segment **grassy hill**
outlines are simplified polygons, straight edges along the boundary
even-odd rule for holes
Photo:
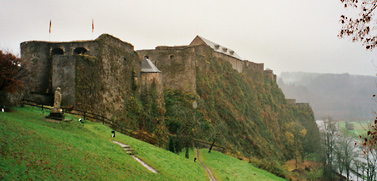
[[[97,180],[177,180],[208,180],[206,172],[200,164],[190,159],[186,159],[183,154],[178,155],[152,145],[118,133],[115,138],[110,137],[112,129],[104,125],[87,121],[82,125],[78,121],[77,117],[70,115],[66,115],[66,119],[74,119],[69,122],[48,122],[44,117],[49,113],[33,107],[17,108],[10,112],[0,114],[0,180],[19,180],[34,179],[53,180],[74,179]],[[216,152],[207,155],[202,151],[204,163],[214,170],[219,180],[224,180],[228,178],[232,180],[242,180],[250,178],[261,178],[269,180],[279,180],[280,178],[254,167],[250,164]],[[131,145],[135,151],[135,155],[156,169],[161,174],[155,174],[148,171],[123,151],[121,147],[110,141],[117,141]],[[227,175],[227,173],[236,173],[240,176]]]
[[[266,173],[265,171],[258,168],[250,164],[246,161],[241,161],[236,158],[225,155],[215,151],[208,153],[208,149],[200,149],[200,159],[207,167],[211,169],[215,177],[219,180],[251,180],[249,181],[256,180],[286,180],[276,176],[270,173]]]

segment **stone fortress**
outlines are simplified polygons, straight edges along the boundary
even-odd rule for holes
[[[207,58],[213,57],[225,60],[231,64],[232,68],[241,73],[247,73],[259,81],[271,81],[276,82],[276,76],[271,69],[264,70],[264,64],[251,62],[240,58],[235,51],[198,36],[187,46],[159,46],[151,50],[141,50],[135,51],[133,45],[107,34],[103,34],[94,40],[84,41],[62,42],[29,41],[21,43],[21,58],[26,62],[26,66],[30,73],[29,79],[26,86],[27,90],[26,99],[51,105],[51,96],[58,86],[62,91],[62,106],[71,106],[83,110],[92,110],[100,114],[110,116],[109,113],[123,108],[125,96],[132,91],[148,90],[154,82],[159,99],[163,99],[163,87],[178,89],[187,92],[196,92],[196,70],[197,66],[205,67]],[[287,102],[295,104],[292,100]]]

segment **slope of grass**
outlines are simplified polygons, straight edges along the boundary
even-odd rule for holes
[[[276,176],[264,170],[258,168],[245,161],[241,161],[236,158],[225,155],[215,151],[208,153],[208,149],[200,149],[200,158],[203,163],[211,170],[216,179],[221,180],[286,180]]]
[[[68,118],[72,118],[76,121],[56,123],[45,121],[45,117],[49,112],[42,113],[40,109],[29,107],[24,108],[15,108],[13,113],[0,113],[0,179],[9,180],[44,179],[51,180],[76,179],[95,180],[103,180],[107,179],[116,180],[199,180],[208,180],[204,169],[199,164],[154,146],[117,133],[116,139],[111,137],[111,129],[98,123],[87,122],[83,125],[77,122],[77,117],[66,115]],[[148,171],[124,152],[121,147],[111,142],[115,140],[123,143],[131,145],[135,150],[137,156],[158,170],[161,174],[154,174]]]
[[[86,124],[85,127],[99,135],[101,137],[108,137],[112,140],[114,140],[130,145],[135,151],[136,156],[144,161],[154,168],[163,175],[166,175],[169,179],[176,180],[207,180],[206,173],[199,163],[194,163],[191,159],[187,159],[182,156],[173,153],[164,149],[157,147],[145,142],[123,135],[119,133],[116,134],[116,139],[111,139],[111,128],[104,126],[100,124]]]
[[[344,133],[355,138],[359,138],[360,134],[362,136],[366,136],[367,132],[368,125],[371,123],[367,121],[361,122],[349,122],[354,125],[354,129],[352,130],[348,130],[346,127],[346,122],[342,121],[340,121],[336,123],[338,124],[340,130]]]
[[[66,118],[74,120],[67,122],[49,122],[44,118],[49,112],[43,112],[38,108],[26,107],[24,108],[13,108],[13,113],[0,113],[0,180],[60,180],[73,179],[96,180],[199,180],[208,180],[207,174],[201,164],[192,160],[197,156],[195,150],[190,149],[190,159],[186,159],[183,151],[178,155],[130,137],[117,133],[115,138],[110,137],[112,129],[104,125],[87,121],[83,124],[78,122],[78,117],[67,114]],[[209,155],[206,150],[201,150],[201,160],[211,169],[218,180],[284,180],[266,171],[257,168],[246,162],[214,151]],[[123,151],[121,147],[111,141],[117,141],[131,145],[138,157],[156,169],[160,174],[155,174],[148,171]]]

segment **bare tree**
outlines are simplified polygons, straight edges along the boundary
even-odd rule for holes
[[[356,173],[359,173],[359,171],[362,167],[362,162],[360,160],[356,159],[355,158],[353,162],[354,164],[353,163],[355,170],[356,168]],[[357,181],[358,181],[359,175],[360,174],[355,175],[357,176]]]
[[[366,170],[367,180],[373,180],[377,179],[376,175],[377,173],[377,151],[375,150],[369,150],[364,152],[364,156],[366,160]]]
[[[332,171],[334,171],[334,167],[335,149],[336,138],[338,131],[335,122],[330,119],[327,119],[324,123],[324,127],[321,133],[322,151],[323,163],[325,168],[324,171],[324,175],[330,179],[334,178],[333,177]]]
[[[355,151],[355,148],[353,144],[354,142],[352,138],[351,137],[347,137],[343,135],[337,137],[335,149],[336,157],[339,173],[342,174],[344,170],[348,181],[350,176],[351,165],[352,161],[356,158],[357,154]]]

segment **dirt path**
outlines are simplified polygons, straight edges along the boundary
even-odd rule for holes
[[[199,150],[197,148],[197,159],[202,165],[204,167],[208,174],[209,179],[211,180],[209,181],[216,181],[215,177],[212,175],[212,173],[208,167],[207,167],[201,162],[199,154]]]

